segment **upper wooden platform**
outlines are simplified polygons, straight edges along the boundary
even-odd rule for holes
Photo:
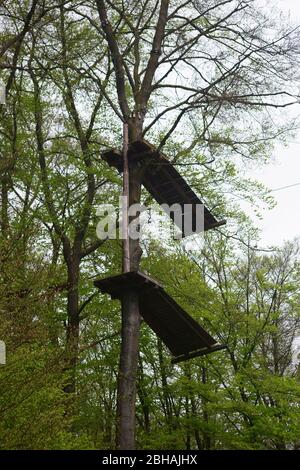
[[[139,300],[140,314],[153,331],[160,337],[174,356],[172,362],[178,362],[186,360],[190,358],[208,354],[217,350],[226,348],[218,343],[189,315],[165,292],[162,286],[148,276],[140,272],[135,271],[111,277],[94,281],[94,285],[100,289],[102,293],[107,293],[111,295],[111,298],[121,300],[124,293],[129,290],[136,290],[139,294]]]
[[[201,232],[204,228],[205,231],[226,224],[225,220],[218,221],[198,197],[184,179],[166,157],[155,149],[151,144],[144,140],[140,140],[132,143],[129,148],[128,155],[129,164],[139,162],[145,166],[144,176],[142,182],[144,186],[159,204],[166,204],[171,207],[174,204],[179,204],[182,209],[183,217],[177,224],[182,231],[182,236],[184,237],[193,233]],[[123,169],[123,162],[122,153],[114,149],[110,149],[102,154],[102,158],[111,166],[117,168],[120,173]],[[204,227],[196,228],[196,209],[197,205],[204,205]],[[186,215],[183,210],[186,203],[191,205],[190,213],[191,212],[192,227],[189,227],[189,232],[185,226],[185,219]],[[179,221],[171,211],[170,216],[175,223]]]

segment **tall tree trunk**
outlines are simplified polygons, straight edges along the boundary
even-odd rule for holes
[[[135,450],[135,416],[136,394],[136,383],[138,356],[138,351],[140,327],[139,302],[139,293],[133,290],[127,291],[122,300],[122,336],[119,371],[118,384],[117,413],[117,448],[123,450]]]
[[[135,450],[135,419],[136,397],[136,385],[138,360],[140,328],[141,318],[139,312],[139,293],[135,290],[129,290],[124,293],[122,300],[122,324],[120,360],[119,367],[117,404],[117,423],[116,444],[118,449],[123,450]],[[140,202],[141,194],[141,170],[130,165],[129,174],[129,206]],[[129,239],[130,270],[134,271],[138,270],[142,251],[138,240]],[[136,139],[140,134],[138,129],[131,125],[129,133],[131,141]],[[136,217],[131,217],[128,222],[132,222]]]
[[[123,119],[129,125],[129,138],[130,142],[140,139],[142,135],[143,125],[149,99],[151,94],[153,78],[159,63],[159,56],[164,36],[166,24],[168,20],[168,12],[169,0],[161,0],[157,24],[153,38],[151,52],[141,84],[138,77],[134,93],[135,97],[135,106],[133,114],[128,103],[126,88],[126,75],[122,53],[113,27],[110,22],[105,0],[96,0],[97,7],[102,27],[111,53],[116,79],[116,86],[119,104]],[[138,344],[140,328],[139,301],[138,294],[133,291],[129,291],[124,294],[122,301],[122,340],[118,386],[117,413],[117,448],[126,450],[135,448],[135,413],[136,381],[138,358]],[[139,169],[131,167],[129,177],[130,182],[129,199],[129,205],[140,202],[141,186],[141,175]],[[130,270],[138,270],[141,252],[138,240],[132,240],[130,244]],[[136,58],[136,73],[139,68],[137,56]]]

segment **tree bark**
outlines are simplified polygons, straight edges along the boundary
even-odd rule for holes
[[[122,335],[118,383],[117,414],[117,448],[121,450],[135,450],[135,416],[136,394],[136,382],[138,358],[138,353],[140,326],[139,303],[139,294],[134,289],[126,292],[122,300]]]
[[[123,294],[122,303],[122,320],[121,345],[118,380],[117,409],[117,432],[116,436],[117,440],[116,444],[118,449],[123,450],[135,450],[135,418],[136,396],[136,385],[138,361],[139,342],[141,318],[139,312],[139,295],[137,291],[133,290],[129,290]],[[141,175],[139,169],[130,166],[129,175],[129,206],[136,203],[140,202],[141,194]],[[130,271],[138,270],[142,252],[139,240],[129,240],[130,263]],[[133,222],[136,217],[130,217],[129,222]]]

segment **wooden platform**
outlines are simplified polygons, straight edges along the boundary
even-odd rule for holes
[[[227,347],[219,344],[189,315],[165,292],[162,286],[148,276],[140,272],[134,272],[136,271],[94,281],[94,285],[103,293],[109,293],[112,299],[122,299],[123,294],[129,289],[136,290],[140,293],[140,313],[144,320],[151,328],[162,340],[174,356],[172,361],[173,363],[183,361],[190,358],[208,354]]]
[[[174,204],[178,204],[183,208],[184,204],[191,204],[192,218],[192,230],[187,233],[184,229],[184,225],[185,215],[183,210],[183,218],[182,225],[177,224],[182,231],[182,236],[184,237],[194,232],[199,232],[203,230],[196,230],[196,207],[203,204],[201,201],[177,170],[164,155],[156,150],[151,144],[144,140],[134,142],[130,145],[128,154],[129,164],[138,162],[146,167],[142,183],[147,190],[159,204],[166,204],[171,207]],[[102,158],[111,166],[117,168],[118,172],[122,172],[123,166],[122,153],[115,149],[110,149],[102,154]],[[218,221],[210,211],[204,206],[204,231],[226,224],[225,220]],[[174,214],[171,212],[170,216],[175,223]]]

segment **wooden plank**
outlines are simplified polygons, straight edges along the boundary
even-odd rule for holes
[[[178,355],[185,354],[200,348],[207,347],[214,344],[215,340],[189,315],[163,290],[156,292],[145,292],[141,298],[140,305],[141,315],[155,333],[161,338],[173,355]]]
[[[224,345],[216,344],[208,348],[205,348],[186,354],[173,357],[171,361],[174,364],[188,360],[194,358],[203,356],[218,351],[223,350],[228,348]]]
[[[151,278],[143,273],[139,272],[129,272],[120,275],[98,280],[94,282],[95,286],[99,288],[101,292],[110,294],[113,299],[122,299],[123,293],[129,289],[133,289],[138,291],[140,295],[140,314],[153,331],[162,339],[175,358],[190,357],[191,354],[196,354],[200,351],[201,355],[212,352],[212,348],[223,349],[222,345],[217,345],[213,337],[203,328],[189,315],[166,293],[161,285]]]
[[[115,168],[121,173],[123,170],[123,161],[122,154],[123,153],[118,150],[113,148],[106,151],[105,151],[101,154],[101,158],[108,163],[108,165]]]
[[[145,140],[141,140],[131,143],[128,153],[129,162],[134,162],[139,161],[145,165],[145,170],[142,182],[144,186],[159,204],[166,204],[170,206],[174,204],[192,204],[192,226],[193,232],[196,228],[196,206],[203,204],[202,202],[172,164],[163,154],[158,152],[154,146]],[[110,149],[102,154],[102,158],[111,166],[117,168],[119,172],[122,172],[122,156],[120,152],[114,149]],[[227,222],[223,220],[218,221],[204,204],[204,231],[221,226]],[[176,222],[173,212],[170,216],[172,220]],[[184,213],[183,216],[183,222],[181,229],[184,230]],[[187,236],[183,232],[182,236]]]

